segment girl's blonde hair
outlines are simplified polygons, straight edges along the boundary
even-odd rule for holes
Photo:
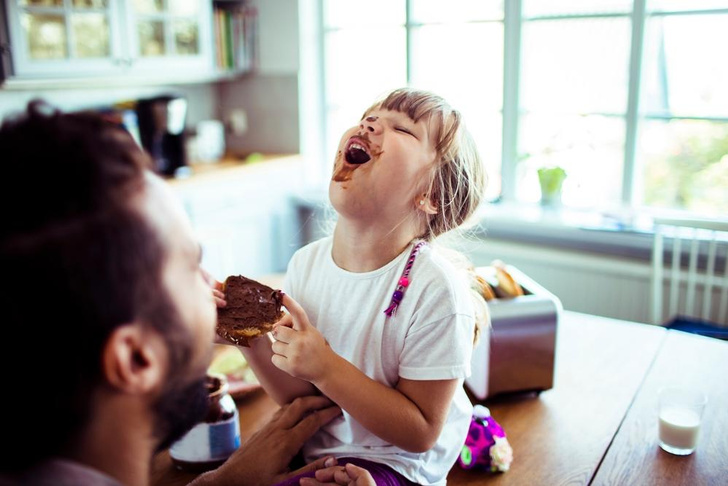
[[[462,226],[475,212],[483,199],[487,180],[485,169],[472,136],[465,126],[460,112],[454,109],[441,97],[430,92],[411,88],[401,88],[393,91],[367,109],[362,119],[375,109],[383,109],[404,113],[415,122],[422,120],[429,120],[430,130],[434,130],[436,157],[426,185],[429,200],[437,208],[437,212],[427,218],[424,231],[418,238],[431,242],[439,236]],[[467,270],[470,287],[475,298],[477,324],[475,342],[478,338],[482,327],[489,325],[489,316],[485,300],[481,293],[472,264],[463,255],[450,250],[450,257],[459,267]]]
[[[363,119],[374,109],[384,109],[404,113],[415,122],[422,119],[429,120],[436,144],[436,159],[428,180],[428,196],[431,202],[437,209],[437,213],[428,218],[425,230],[420,238],[430,241],[441,235],[462,225],[475,211],[483,198],[487,179],[483,164],[471,135],[464,125],[460,112],[454,109],[441,97],[430,92],[401,87],[391,92],[382,100],[371,106],[364,114]]]

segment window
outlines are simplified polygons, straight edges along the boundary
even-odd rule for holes
[[[377,0],[363,4],[349,0],[323,0],[324,113],[326,130],[326,154],[333,154],[342,132],[356,122],[370,102],[393,87],[408,85],[438,92],[462,112],[484,158],[489,176],[488,198],[536,203],[540,196],[536,170],[552,164],[564,167],[568,175],[564,185],[563,204],[575,208],[680,210],[718,216],[728,213],[728,79],[724,48],[728,45],[728,0],[507,0],[461,0],[444,2],[433,0]]]

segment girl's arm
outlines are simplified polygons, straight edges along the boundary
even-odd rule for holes
[[[299,397],[320,394],[318,390],[309,382],[297,378],[277,368],[271,361],[273,355],[270,339],[266,335],[251,341],[250,347],[239,347],[258,380],[266,392],[274,401],[280,405],[288,403]]]
[[[292,327],[276,326],[274,333],[277,340],[272,346],[274,365],[292,375],[310,382],[370,431],[382,439],[410,452],[423,452],[428,450],[436,443],[448,414],[451,401],[461,381],[457,379],[422,381],[401,379],[394,389],[373,380],[330,348],[318,330],[310,324],[304,310],[286,294],[283,303],[292,315]]]
[[[249,348],[240,346],[237,347],[243,354],[260,383],[269,395],[280,405],[288,403],[299,397],[319,394],[318,390],[310,383],[296,378],[276,368],[271,362],[272,353],[270,340],[267,335],[251,341]],[[212,289],[217,307],[223,307],[227,304],[224,299],[223,285],[203,269],[202,272]],[[281,321],[282,325],[290,324],[291,318],[287,314]],[[216,343],[232,345],[230,342],[216,336]]]
[[[393,389],[371,379],[349,362],[336,355],[338,359],[333,371],[315,382],[321,391],[370,431],[382,439],[410,452],[420,453],[431,449],[435,444],[441,432],[449,411],[450,404],[458,386],[463,385],[460,380],[415,381],[401,378],[396,388]]]

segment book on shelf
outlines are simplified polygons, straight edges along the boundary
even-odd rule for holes
[[[216,4],[214,8],[214,30],[217,68],[224,71],[249,71],[255,68],[257,61],[257,32],[258,24],[257,9],[250,6],[230,2]]]

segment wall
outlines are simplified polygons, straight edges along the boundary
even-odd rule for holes
[[[232,110],[241,109],[245,111],[248,122],[248,132],[238,135],[228,133],[227,147],[236,152],[298,153],[300,149],[299,131],[298,90],[299,48],[298,31],[298,0],[258,0],[249,2],[259,10],[259,65],[255,73],[230,82],[219,83],[217,113],[220,118],[227,121]]]
[[[296,74],[274,74],[268,75],[263,73],[245,77],[237,81],[220,83],[218,90],[217,112],[222,120],[228,120],[232,109],[242,109],[246,113],[248,129],[244,134],[236,135],[228,132],[226,143],[231,151],[244,154],[253,152],[274,153],[299,153],[298,79]]]

